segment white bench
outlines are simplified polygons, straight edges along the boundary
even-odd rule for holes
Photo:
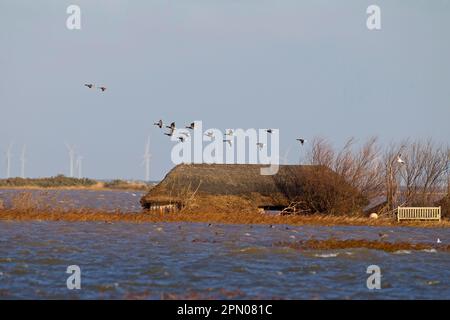
[[[441,207],[398,207],[397,212],[397,221],[406,220],[436,220],[441,221]]]

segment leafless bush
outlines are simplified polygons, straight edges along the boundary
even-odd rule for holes
[[[415,206],[431,206],[441,197],[445,195],[445,188],[448,181],[447,179],[449,160],[448,148],[435,143],[430,139],[423,141],[419,140],[406,144],[401,155],[406,163],[399,168],[402,187],[404,187],[403,197],[405,204]]]
[[[309,151],[306,156],[307,162],[313,165],[322,165],[332,169],[335,157],[335,152],[333,147],[331,143],[327,139],[320,137],[315,137],[311,143],[311,147]]]
[[[345,181],[369,198],[382,194],[384,182],[383,177],[383,165],[380,157],[381,151],[377,143],[377,138],[373,137],[366,142],[358,149],[354,138],[348,139],[342,148],[336,152],[332,144],[324,138],[314,138],[312,142],[310,151],[307,156],[309,163],[315,165],[323,165],[332,169],[345,179]]]
[[[430,139],[425,141],[419,140],[413,142],[406,140],[399,143],[392,143],[383,150],[379,148],[376,137],[370,139],[358,148],[356,140],[352,138],[348,139],[342,148],[336,151],[331,143],[322,138],[315,138],[312,142],[310,151],[307,156],[309,163],[315,165],[324,165],[332,169],[345,179],[348,183],[370,199],[382,195],[386,195],[387,209],[392,210],[400,205],[423,206],[431,206],[448,192],[450,182],[449,164],[450,152],[448,146],[437,144]],[[399,157],[405,162],[403,164],[398,161]]]

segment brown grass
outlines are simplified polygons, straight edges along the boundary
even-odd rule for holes
[[[230,224],[261,224],[316,225],[331,226],[340,225],[383,226],[402,226],[427,227],[450,227],[450,221],[447,220],[439,222],[404,222],[398,223],[393,219],[380,219],[374,220],[366,218],[356,217],[330,216],[320,214],[307,216],[287,216],[271,215],[253,212],[239,213],[241,212],[225,213],[203,213],[199,212],[181,213],[150,213],[142,212],[140,213],[112,212],[82,209],[78,210],[64,210],[58,209],[46,210],[42,210],[27,208],[19,209],[6,209],[0,210],[0,220],[10,220],[25,221],[36,220],[59,221],[84,221],[117,222],[134,222],[138,223],[153,222],[196,222]]]
[[[281,242],[275,243],[275,246],[287,247],[299,250],[328,250],[345,249],[364,248],[389,252],[393,252],[401,250],[429,250],[435,247],[429,244],[418,243],[416,244],[404,242],[396,242],[374,241],[360,239],[346,240],[328,239],[326,240],[310,240],[295,242]],[[450,245],[445,245],[443,246],[439,246],[439,251],[450,251]]]
[[[234,224],[263,224],[272,225],[276,224],[299,225],[314,225],[333,226],[337,225],[374,226],[404,226],[427,227],[450,227],[450,220],[445,220],[438,222],[427,221],[403,222],[399,223],[393,218],[370,219],[366,217],[319,214],[307,215],[276,215],[261,213],[245,199],[235,196],[222,196],[219,201],[214,201],[208,197],[195,198],[185,209],[177,213],[149,212],[122,212],[118,210],[114,212],[104,210],[84,209],[73,209],[70,198],[63,198],[64,202],[60,204],[61,197],[56,194],[49,195],[44,192],[37,196],[27,192],[22,192],[13,197],[10,208],[0,208],[0,220],[9,220],[28,221],[32,220],[67,221],[134,222],[138,223],[153,222],[192,222]],[[248,208],[246,211],[241,208]]]

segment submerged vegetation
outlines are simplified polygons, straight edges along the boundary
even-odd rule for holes
[[[362,239],[353,239],[343,240],[333,239],[319,240],[311,239],[297,242],[281,242],[275,243],[275,246],[283,247],[287,247],[298,250],[328,250],[351,249],[363,248],[376,250],[380,250],[388,252],[393,252],[405,250],[432,250],[437,248],[441,251],[450,251],[450,245],[440,245],[438,246],[429,244],[419,243],[395,242],[389,242],[380,240],[374,241]]]
[[[234,213],[230,214],[218,213],[211,214],[207,213],[154,213],[150,214],[142,213],[129,213],[82,209],[78,210],[17,210],[10,209],[6,210],[0,210],[0,220],[9,220],[30,221],[35,220],[58,221],[70,221],[103,222],[107,223],[120,222],[152,223],[161,222],[189,222],[229,224],[263,224],[269,227],[272,225],[311,225],[334,226],[338,225],[369,226],[400,226],[423,227],[433,227],[446,228],[450,227],[450,221],[432,222],[433,221],[422,222],[412,221],[397,223],[395,219],[384,219],[370,220],[366,218],[358,217],[353,217],[333,216],[322,214],[318,214],[306,216],[294,215],[283,216],[277,215],[271,215],[260,213],[246,213],[248,214]]]

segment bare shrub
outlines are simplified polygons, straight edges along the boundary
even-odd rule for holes
[[[413,206],[431,206],[440,198],[444,196],[445,189],[447,182],[447,174],[449,162],[448,149],[442,145],[436,144],[430,139],[424,141],[418,140],[407,144],[402,152],[402,157],[406,163],[400,167],[400,175],[402,179],[401,183],[404,188],[403,196],[405,204]]]
[[[348,139],[342,148],[336,152],[333,146],[328,140],[321,138],[314,138],[311,144],[311,148],[307,156],[309,163],[313,165],[323,165],[333,170],[341,176],[346,182],[370,199],[383,193],[383,186],[384,182],[383,175],[383,166],[380,155],[381,151],[376,138],[371,138],[360,147],[357,147],[357,141],[353,138]]]

